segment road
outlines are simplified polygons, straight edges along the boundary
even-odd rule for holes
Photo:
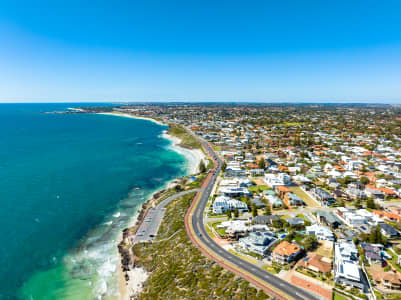
[[[225,250],[216,243],[207,233],[204,226],[203,214],[211,192],[216,181],[222,165],[222,161],[217,155],[207,142],[204,141],[191,132],[192,135],[198,139],[209,153],[215,162],[215,168],[210,172],[210,177],[203,187],[205,189],[200,194],[200,198],[197,202],[192,214],[190,216],[190,221],[195,232],[198,246],[200,248],[205,247],[203,253],[207,252],[215,261],[226,266],[225,262],[235,266],[235,269],[230,268],[233,272],[244,274],[250,274],[258,280],[250,280],[253,283],[264,283],[266,289],[282,299],[293,298],[291,299],[317,300],[321,298],[295,286],[264,270]],[[273,285],[275,292],[268,287]],[[242,276],[249,280],[251,276]],[[223,258],[223,264],[221,261]]]
[[[173,195],[169,197],[162,201],[155,207],[150,208],[145,217],[143,221],[137,231],[136,235],[131,238],[131,244],[143,242],[148,242],[152,241],[157,234],[159,228],[165,212],[165,207],[173,200],[177,198],[185,195],[191,193],[200,191],[200,189],[193,189],[191,190],[183,191],[179,193]]]

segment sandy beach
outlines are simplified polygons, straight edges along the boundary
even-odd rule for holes
[[[205,165],[207,165],[206,158],[205,154],[199,149],[190,149],[182,147],[180,147],[181,140],[178,138],[169,134],[165,131],[162,136],[162,137],[171,141],[173,150],[182,155],[185,156],[188,162],[188,174],[194,174],[199,172],[199,165],[202,159],[203,161],[204,159]]]
[[[167,125],[159,121],[152,118],[145,117],[141,116],[138,116],[126,113],[115,112],[111,112],[109,113],[99,113],[97,114],[108,115],[117,116],[130,118],[137,119],[147,120],[157,124],[160,125],[166,126]]]
[[[144,268],[135,268],[127,272],[130,280],[126,281],[124,272],[122,270],[122,265],[120,264],[118,271],[118,277],[120,293],[119,299],[124,300],[128,300],[131,296],[139,294],[141,291],[145,282],[149,275]],[[163,131],[162,138],[168,139],[171,143],[171,149],[184,156],[187,161],[187,175],[199,173],[199,165],[201,160],[204,160],[206,165],[207,163],[205,154],[199,149],[191,149],[180,147],[181,140],[178,138],[167,133],[167,131]],[[98,114],[117,116],[130,118],[147,120],[155,123],[159,125],[167,125],[151,118],[141,117],[130,114],[115,112],[109,113],[100,113]],[[134,226],[137,220],[140,209],[132,218],[128,227]],[[119,244],[122,240],[122,232],[118,240]],[[171,182],[166,185],[167,188],[171,183]]]

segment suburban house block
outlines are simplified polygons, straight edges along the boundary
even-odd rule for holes
[[[276,262],[281,264],[285,264],[295,260],[302,252],[303,250],[298,245],[290,243],[287,241],[283,241],[273,250],[272,255],[272,260]]]

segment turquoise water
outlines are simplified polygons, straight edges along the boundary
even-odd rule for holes
[[[167,128],[147,121],[112,116],[83,114],[43,114],[38,112],[64,109],[72,105],[64,104],[0,104],[0,299],[108,299],[118,294],[115,272],[118,262],[116,254],[116,241],[120,230],[125,227],[140,205],[155,191],[177,176],[184,176],[187,171],[185,158],[173,151],[168,141],[159,136]]]

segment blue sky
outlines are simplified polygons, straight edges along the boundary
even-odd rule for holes
[[[378,102],[401,103],[401,0],[375,1],[267,1],[189,1],[117,1],[52,1],[2,0],[0,6],[0,102],[12,102],[133,101],[244,101],[267,102]]]

